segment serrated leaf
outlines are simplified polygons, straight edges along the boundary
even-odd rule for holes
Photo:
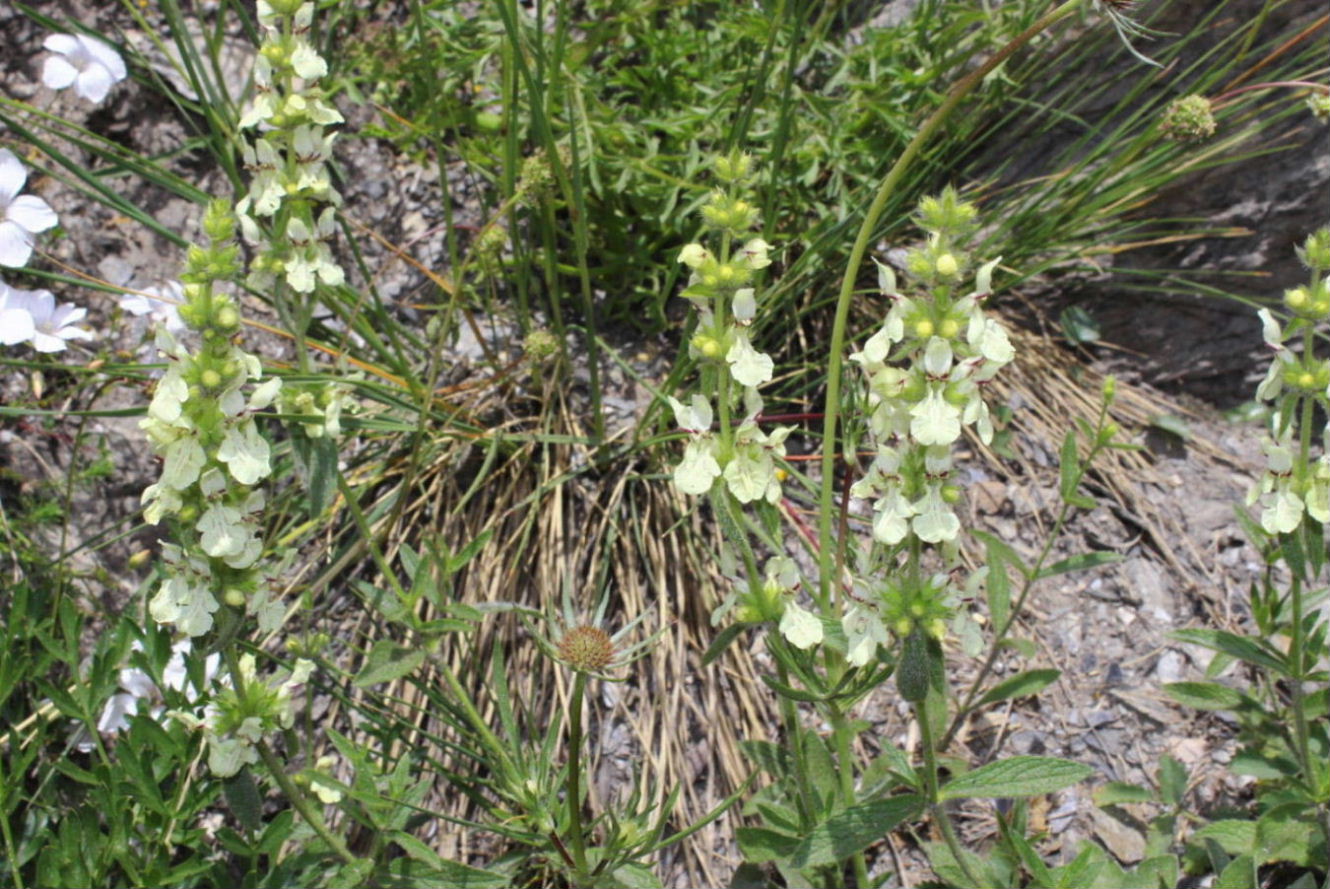
[[[1256,835],[1256,822],[1233,819],[1226,819],[1211,822],[1195,832],[1195,838],[1214,840],[1229,856],[1237,856],[1250,853],[1255,849]]]
[[[1165,683],[1163,689],[1172,699],[1185,706],[1203,710],[1236,710],[1243,706],[1243,697],[1241,693],[1233,689],[1215,682],[1181,682]]]
[[[374,871],[374,863],[372,859],[357,859],[353,862],[342,865],[328,881],[328,889],[354,889],[365,884]]]
[[[800,843],[799,838],[760,827],[741,827],[736,830],[736,841],[745,860],[754,864],[760,864],[778,860],[788,860]]]
[[[365,664],[353,680],[353,685],[361,688],[376,684],[395,680],[412,672],[424,663],[427,654],[424,650],[407,647],[388,639],[381,639],[376,641],[367,658]]]
[[[1128,803],[1146,803],[1154,801],[1155,795],[1150,789],[1136,785],[1118,781],[1113,781],[1095,790],[1093,794],[1094,803],[1098,806],[1103,807]]]
[[[951,780],[939,790],[939,799],[992,798],[1033,796],[1054,792],[1083,780],[1094,772],[1093,768],[1083,764],[1051,757],[1018,756],[988,764]]]
[[[1189,780],[1186,767],[1173,756],[1165,754],[1159,761],[1158,778],[1162,800],[1166,803],[1175,807],[1180,805],[1185,794]]]
[[[993,687],[980,698],[976,706],[982,706],[1000,701],[1036,694],[1060,677],[1061,671],[1054,669],[1036,669],[1023,672],[1004,680]]]
[[[879,840],[897,825],[918,815],[923,810],[923,798],[917,795],[909,794],[857,805],[837,812],[815,828],[799,843],[792,856],[794,865],[799,868],[818,867],[842,862]]]
[[[1260,885],[1255,859],[1249,854],[1243,854],[1234,858],[1224,869],[1214,884],[1214,889],[1248,889]]]
[[[659,889],[663,884],[651,869],[644,865],[636,862],[628,862],[615,869],[611,874],[612,880],[611,885],[628,889]]]
[[[758,741],[752,740],[740,742],[741,748],[750,759],[771,776],[779,779],[789,775],[791,766],[791,750],[767,741]]]
[[[1119,553],[1107,551],[1095,551],[1075,555],[1049,565],[1040,570],[1036,578],[1038,580],[1062,574],[1092,569],[1104,565],[1117,563],[1123,560]],[[1084,498],[1089,503],[1072,503],[1083,508],[1094,508],[1095,502],[1089,498]]]

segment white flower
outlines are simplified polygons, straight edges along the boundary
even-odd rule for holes
[[[1290,489],[1286,487],[1275,491],[1275,495],[1263,511],[1261,517],[1261,525],[1269,533],[1292,533],[1300,525],[1304,504],[1302,499]]]
[[[46,59],[42,72],[42,81],[49,89],[62,90],[72,85],[76,94],[94,104],[100,103],[108,94],[112,86],[126,78],[127,70],[124,61],[112,47],[99,39],[80,34],[52,34],[43,41],[44,48],[56,54]]]
[[[118,303],[123,310],[137,317],[148,316],[150,323],[163,326],[172,333],[182,330],[185,326],[179,315],[178,308],[184,301],[183,287],[180,282],[172,281],[160,286],[145,287],[141,291],[122,294]]]
[[[742,385],[748,387],[755,387],[771,380],[774,369],[774,362],[770,357],[754,349],[749,340],[746,332],[742,330],[735,330],[734,341],[726,356],[733,378]]]
[[[961,411],[945,399],[942,385],[932,385],[924,399],[910,408],[911,419],[910,434],[920,445],[949,445],[959,437],[961,432]]]
[[[742,254],[752,269],[757,270],[765,268],[771,264],[768,254],[771,246],[760,237],[747,241],[742,250]]]
[[[715,457],[716,443],[709,435],[692,439],[686,447],[683,458],[673,473],[673,483],[683,494],[698,495],[708,493],[715,479],[721,474],[721,469]]]
[[[941,495],[941,485],[929,485],[929,491],[913,505],[916,513],[912,521],[912,526],[915,533],[921,540],[931,543],[954,540],[960,530],[959,520]]]
[[[678,257],[678,262],[685,264],[691,268],[696,269],[711,257],[710,252],[700,244],[696,243],[691,243],[682,248]]]
[[[791,644],[800,649],[806,649],[823,642],[823,627],[820,619],[797,605],[794,601],[789,601],[779,623],[779,630]]]
[[[865,604],[855,603],[845,614],[842,620],[842,626],[847,638],[847,661],[856,666],[863,666],[874,656],[878,645],[886,645],[889,640],[888,634],[876,609]]]
[[[906,536],[909,526],[909,519],[915,515],[916,509],[905,496],[898,486],[889,490],[875,505],[876,514],[872,527],[874,539],[884,544],[893,545],[901,542]]]
[[[44,200],[34,195],[19,195],[27,180],[27,172],[16,156],[7,149],[0,148],[0,266],[23,267],[31,256],[36,235],[58,225],[58,216]]]
[[[92,338],[91,333],[74,325],[86,315],[86,310],[67,303],[56,304],[54,295],[47,290],[27,291],[6,287],[3,314],[0,327],[14,326],[8,330],[0,329],[0,341],[8,342],[19,329],[26,329],[26,325],[16,313],[25,311],[31,320],[32,332],[28,338],[38,352],[48,353],[66,350],[66,341],[73,339],[87,340]]]
[[[217,460],[226,463],[233,478],[242,485],[252,486],[270,473],[270,448],[259,432],[254,421],[250,419],[230,427],[217,451]]]
[[[695,433],[707,432],[710,428],[713,418],[713,411],[706,397],[700,394],[693,394],[689,406],[672,397],[667,398],[673,410],[676,422],[680,428]]]

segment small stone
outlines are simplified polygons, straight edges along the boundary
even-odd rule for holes
[[[1159,658],[1156,664],[1155,671],[1156,678],[1162,683],[1169,683],[1181,681],[1185,675],[1186,659],[1182,653],[1174,649],[1167,649]]]

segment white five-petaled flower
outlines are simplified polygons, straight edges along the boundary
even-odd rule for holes
[[[92,335],[86,330],[75,326],[86,314],[86,310],[67,303],[56,304],[54,295],[47,290],[29,291],[10,288],[0,283],[0,343],[10,345],[29,340],[37,351],[46,353],[62,351],[66,348],[66,341],[73,339],[89,340]]]
[[[123,59],[110,45],[98,39],[82,34],[52,34],[45,39],[43,46],[54,54],[46,59],[42,72],[42,83],[51,89],[60,90],[73,86],[75,93],[87,101],[97,104],[104,100],[113,85],[126,78],[127,70]]]
[[[7,149],[0,148],[0,266],[23,267],[31,256],[36,235],[58,225],[58,216],[44,200],[34,195],[20,195],[27,178],[26,170],[16,156]]]

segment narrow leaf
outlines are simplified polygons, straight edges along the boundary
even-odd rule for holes
[[[1055,669],[1037,669],[1020,673],[1000,682],[983,695],[976,706],[982,706],[1000,701],[1036,694],[1060,677],[1060,671]]]
[[[1243,706],[1244,699],[1242,694],[1234,689],[1214,682],[1175,682],[1164,684],[1163,689],[1169,696],[1182,705],[1203,710],[1236,710]]]
[[[1122,557],[1119,553],[1108,551],[1093,551],[1072,556],[1049,565],[1040,570],[1036,579],[1042,579],[1062,574],[1086,570],[1122,561]],[[1093,508],[1094,502],[1090,499],[1088,506],[1080,503],[1074,504],[1087,508]]]

